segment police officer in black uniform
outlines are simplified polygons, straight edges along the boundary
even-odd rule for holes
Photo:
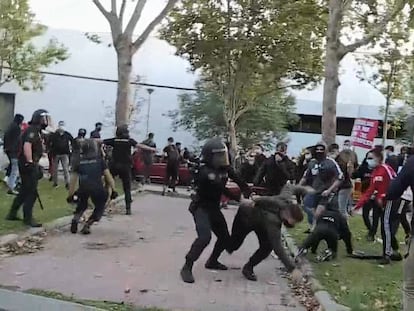
[[[39,165],[39,161],[43,153],[43,144],[41,135],[41,131],[45,129],[49,123],[49,115],[47,111],[43,109],[39,109],[34,112],[28,128],[24,133],[22,137],[22,147],[19,158],[19,170],[21,178],[21,188],[19,193],[13,202],[6,220],[20,220],[17,216],[18,209],[23,205],[24,224],[33,227],[41,227],[41,225],[34,220],[32,215],[33,207],[37,197],[38,180],[43,176],[42,171]]]
[[[80,157],[79,162],[74,163],[67,201],[68,203],[77,202],[77,207],[72,220],[71,229],[71,233],[77,233],[79,220],[87,208],[89,197],[95,206],[93,213],[86,222],[81,231],[84,234],[89,234],[91,225],[100,220],[103,214],[105,207],[108,198],[113,198],[117,196],[115,190],[115,184],[113,178],[110,173],[104,160],[99,154],[99,148],[95,139],[85,139],[80,144]],[[110,186],[107,193],[102,181],[102,176],[104,176],[106,184]],[[75,190],[79,185],[79,189]]]
[[[250,187],[238,178],[229,164],[228,149],[221,139],[217,138],[207,141],[202,150],[201,155],[201,165],[195,177],[195,187],[196,193],[192,196],[192,200],[189,209],[193,216],[197,233],[197,237],[186,256],[186,260],[181,272],[181,276],[184,282],[190,283],[194,282],[192,271],[193,264],[200,256],[211,240],[211,230],[218,237],[212,253],[205,265],[206,269],[223,270],[228,268],[217,260],[223,250],[227,248],[230,238],[225,218],[220,209],[220,198],[223,193],[231,199],[240,200],[226,189],[226,184],[229,178],[236,182],[241,189],[245,197],[249,197],[251,193]]]

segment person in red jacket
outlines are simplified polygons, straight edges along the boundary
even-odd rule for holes
[[[375,200],[378,205],[382,208],[381,215],[381,232],[383,243],[383,259],[379,262],[382,264],[389,264],[393,260],[402,260],[401,256],[398,252],[398,242],[395,237],[399,224],[399,220],[398,211],[400,200],[386,200],[385,198],[387,191],[392,179],[396,177],[396,174],[392,167],[383,163],[383,155],[381,151],[377,149],[373,149],[368,154],[366,159],[369,167],[373,170],[371,174],[371,179],[369,187],[364,193],[354,208],[359,209],[371,199]]]

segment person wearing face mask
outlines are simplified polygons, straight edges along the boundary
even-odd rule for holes
[[[324,210],[328,203],[333,201],[337,202],[337,195],[336,193],[343,180],[344,176],[342,171],[336,161],[330,157],[327,156],[326,151],[326,145],[321,142],[315,145],[315,159],[312,159],[299,184],[302,185],[311,185],[315,190],[315,194],[312,201],[312,208],[316,210],[313,214],[317,217]],[[329,204],[329,206],[333,208],[337,207],[337,204]]]
[[[256,144],[253,149],[253,151],[255,154],[254,159],[255,157],[255,164],[256,172],[257,172],[266,160],[268,158],[262,153],[264,152],[263,147],[262,145],[258,144]]]
[[[101,137],[100,133],[102,129],[102,124],[101,122],[97,122],[95,125],[95,129],[90,133],[90,138],[98,139],[102,138]]]
[[[241,164],[239,172],[239,174],[244,181],[248,183],[253,183],[257,172],[256,170],[255,159],[255,155],[254,153],[250,153],[247,157],[247,161]]]
[[[53,156],[53,185],[56,189],[58,186],[58,175],[59,163],[61,163],[63,169],[65,185],[68,190],[69,186],[69,161],[71,152],[71,148],[73,145],[73,138],[71,134],[65,130],[65,121],[59,121],[58,128],[55,132],[51,134],[50,141],[50,149]]]
[[[295,180],[295,174],[296,166],[294,162],[290,160],[287,154],[287,145],[283,142],[279,142],[276,146],[276,151],[274,155],[266,160],[262,165],[259,170],[255,178],[254,183],[257,186],[261,185],[264,179],[265,180],[263,184],[266,189],[266,195],[278,195],[284,186],[287,182]]]
[[[41,131],[45,129],[51,123],[48,111],[40,109],[34,112],[28,128],[23,134],[21,140],[22,143],[21,150],[19,157],[19,168],[21,179],[21,186],[20,191],[14,200],[6,219],[12,221],[21,220],[17,217],[17,213],[21,206],[23,205],[24,224],[33,227],[41,227],[41,225],[34,220],[32,213],[34,204],[36,200],[38,191],[38,179],[42,176],[42,172],[39,163],[43,153],[43,145]]]
[[[400,198],[396,200],[387,200],[385,197],[392,180],[396,177],[396,173],[390,165],[383,163],[383,155],[377,148],[370,151],[367,157],[367,163],[369,167],[373,169],[369,188],[364,193],[356,205],[355,210],[361,208],[365,203],[373,198],[381,209],[381,232],[383,243],[383,257],[380,261],[380,264],[389,264],[393,260],[401,260],[402,258],[398,251],[398,242],[395,236],[399,225],[399,219],[398,210],[401,202]]]
[[[370,199],[363,205],[362,210],[362,215],[364,223],[368,231],[366,238],[367,241],[374,241],[376,235],[381,214],[381,210],[375,200]],[[371,176],[373,169],[372,167],[368,166],[367,159],[371,152],[368,152],[365,157],[361,164],[352,174],[352,179],[361,179],[361,193],[364,194],[370,186]],[[370,214],[372,209],[372,221],[371,223]]]

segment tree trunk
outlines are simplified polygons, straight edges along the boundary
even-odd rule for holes
[[[129,49],[130,43],[121,48],[117,49],[118,71],[118,83],[116,105],[116,126],[124,125],[129,124],[130,106],[130,81],[132,70],[132,55],[130,48]]]
[[[342,16],[342,0],[330,0],[329,5],[329,17],[327,33],[325,64],[324,68],[325,70],[324,78],[325,78],[323,90],[323,111],[321,129],[323,141],[328,145],[334,143],[336,138],[336,112],[337,96],[339,85],[339,65],[342,57],[339,53],[340,44],[339,37],[341,28]]]
[[[237,142],[236,129],[235,122],[233,121],[229,121],[228,132],[229,137],[230,141],[230,150],[229,150],[231,157],[231,161],[233,165],[235,156],[237,153]]]
[[[383,133],[382,144],[385,149],[386,145],[386,144],[388,132],[388,127],[389,111],[391,100],[390,96],[387,96],[386,101],[386,105],[384,114],[383,127]]]

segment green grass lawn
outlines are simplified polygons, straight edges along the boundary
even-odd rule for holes
[[[66,201],[67,195],[68,193],[63,184],[56,189],[52,187],[52,183],[45,178],[39,182],[39,195],[42,201],[45,210],[41,210],[37,200],[34,207],[34,216],[37,221],[41,223],[45,223],[61,217],[70,215],[74,212],[75,205],[69,205]],[[0,235],[17,232],[26,228],[21,221],[6,221],[5,218],[9,211],[13,200],[16,197],[6,194],[6,188],[3,182],[0,182]],[[116,179],[116,187],[117,191],[120,195],[123,194],[122,187],[118,179]],[[19,215],[22,219],[22,209],[20,209]],[[2,181],[4,175],[0,174],[0,178]]]
[[[386,266],[379,266],[375,261],[367,260],[360,260],[347,258],[344,243],[339,240],[339,250],[337,259],[330,262],[316,263],[315,256],[309,253],[307,257],[312,264],[314,270],[315,276],[334,298],[340,303],[349,307],[354,311],[365,310],[388,311],[401,310],[402,300],[402,262],[394,262],[390,265]],[[356,215],[350,219],[350,228],[353,235],[353,244],[354,250],[361,250],[367,253],[378,255],[382,254],[382,245],[379,243],[367,242],[365,239],[366,229],[363,223],[362,216]],[[290,235],[300,244],[306,236],[304,232],[307,227],[305,221],[296,228],[289,230]],[[398,236],[399,242],[404,241],[401,228]],[[317,252],[326,248],[326,243],[321,243]],[[405,245],[400,245],[402,255],[405,251]],[[380,227],[379,229],[377,235],[380,235]]]
[[[47,291],[33,289],[25,292],[32,294],[51,298],[59,300],[67,301],[80,304],[94,307],[105,310],[114,311],[168,311],[156,308],[145,308],[135,307],[131,305],[127,305],[122,303],[109,302],[105,301],[98,301],[75,299],[77,298],[66,296],[60,293],[55,292]]]

